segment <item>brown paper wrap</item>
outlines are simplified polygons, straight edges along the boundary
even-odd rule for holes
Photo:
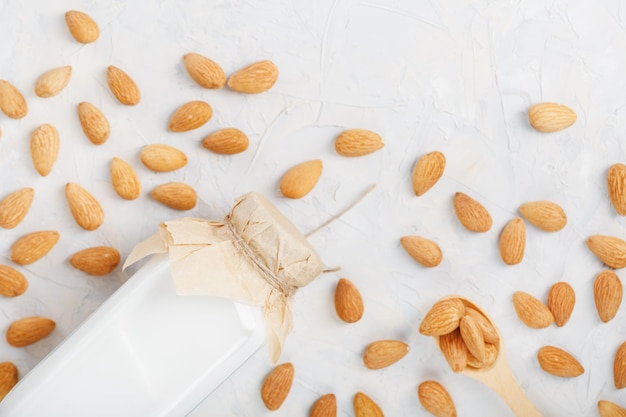
[[[223,297],[263,308],[268,347],[271,361],[276,364],[280,356],[286,338],[293,326],[291,307],[292,297],[297,289],[309,283],[323,271],[323,262],[301,232],[264,197],[257,193],[248,193],[237,200],[229,213],[222,222],[193,218],[185,218],[161,223],[156,234],[135,246],[126,260],[124,268],[149,255],[169,252],[171,271],[177,294],[182,295]]]

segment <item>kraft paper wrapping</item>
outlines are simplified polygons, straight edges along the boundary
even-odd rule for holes
[[[125,263],[124,268],[149,255],[169,252],[171,271],[177,294],[187,296],[214,296],[263,307],[266,333],[271,362],[276,363],[280,356],[286,338],[293,326],[291,307],[292,297],[298,288],[305,286],[323,271],[323,262],[301,232],[264,197],[257,193],[248,193],[238,199],[229,213],[222,222],[193,218],[183,218],[161,223],[157,233],[139,244],[132,250]]]

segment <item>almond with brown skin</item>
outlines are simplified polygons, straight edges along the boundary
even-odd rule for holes
[[[431,268],[439,265],[442,260],[442,252],[438,245],[434,241],[418,236],[413,235],[411,236],[405,236],[400,239],[401,244],[407,253],[416,261],[425,267]]]
[[[32,133],[30,143],[31,158],[34,166],[38,173],[42,176],[46,176],[50,173],[53,166],[57,159],[59,150],[60,142],[58,131],[55,127],[49,124],[45,124],[40,126]]]
[[[18,371],[16,367],[13,363],[9,362],[2,362],[0,365],[0,400],[1,402],[4,398],[18,382]]]
[[[484,341],[488,343],[495,344],[499,343],[499,337],[498,333],[493,325],[483,314],[476,310],[470,307],[466,306],[465,309],[465,314],[473,318],[480,328],[483,335]]]
[[[457,298],[448,298],[437,301],[425,316],[420,325],[419,330],[421,334],[428,336],[440,336],[451,332],[458,328],[461,319],[465,314],[465,307],[462,301]]]
[[[360,293],[354,284],[349,280],[345,278],[340,278],[336,286],[334,297],[335,310],[339,318],[345,322],[350,323],[354,323],[358,321],[362,318],[364,311],[364,304]]]
[[[56,324],[53,320],[43,317],[33,316],[14,321],[9,327],[6,333],[6,340],[11,346],[18,347],[22,347],[30,345],[46,337],[54,330]]]
[[[622,216],[626,215],[626,165],[620,163],[616,163],[609,168],[607,179],[607,187],[610,200],[616,212]]]
[[[538,329],[547,327],[554,322],[554,317],[552,313],[545,304],[530,294],[520,291],[516,291],[513,295],[513,304],[517,315],[520,320],[529,327]]]
[[[525,219],[538,228],[545,231],[550,232],[558,231],[564,228],[567,222],[567,218],[565,212],[558,204],[548,201],[536,201],[523,204],[519,209],[521,214]]]
[[[7,117],[14,119],[20,119],[26,116],[28,112],[28,107],[26,101],[20,91],[12,84],[5,80],[0,80],[0,109]]]
[[[39,231],[27,234],[18,239],[11,247],[11,259],[15,264],[24,265],[32,264],[46,255],[57,243],[60,236],[58,232],[54,231]]]
[[[77,224],[86,230],[91,231],[95,230],[100,227],[104,220],[104,211],[99,203],[88,191],[78,184],[74,183],[67,183],[65,189],[65,195],[72,215]]]
[[[450,368],[456,373],[461,372],[466,368],[469,351],[461,335],[460,330],[458,328],[451,332],[440,336],[439,339],[439,347]]]
[[[184,104],[177,109],[171,117],[169,121],[169,130],[173,132],[184,132],[199,128],[211,119],[213,112],[211,106],[204,101],[196,100]]]
[[[617,269],[624,268],[626,265],[626,241],[612,236],[594,235],[589,237],[586,241],[587,246],[596,257],[609,267]]]
[[[47,98],[52,97],[60,93],[68,84],[71,76],[72,70],[72,66],[62,66],[64,67],[55,68],[48,71],[41,75],[37,80],[35,86],[35,94],[42,98]]]
[[[384,144],[380,135],[372,131],[365,129],[349,129],[344,131],[336,137],[334,145],[336,152],[340,155],[347,157],[355,157],[368,155],[384,147]]]
[[[261,396],[264,403],[268,409],[273,411],[279,409],[285,400],[292,386],[294,375],[294,366],[290,363],[284,363],[277,366],[266,376],[261,389]]]
[[[502,260],[508,265],[514,265],[518,264],[523,260],[526,240],[526,234],[524,221],[521,218],[517,217],[507,223],[500,234],[499,243],[499,249]]]
[[[171,182],[157,186],[151,193],[151,197],[155,200],[166,206],[176,210],[191,210],[196,206],[197,200],[197,195],[194,189],[190,186],[184,183],[176,182]]]
[[[601,321],[605,323],[614,318],[621,304],[623,293],[623,288],[619,277],[611,270],[605,270],[598,274],[594,282],[594,299],[597,311]]]
[[[106,142],[110,134],[110,126],[108,120],[98,108],[87,102],[81,102],[78,106],[78,114],[82,130],[89,140],[95,145],[100,145]]]
[[[34,196],[34,188],[26,187],[13,192],[9,194],[0,201],[0,227],[7,229],[11,229],[19,225],[28,212],[32,203]]]
[[[363,361],[366,367],[370,369],[381,369],[389,366],[395,363],[404,357],[409,352],[409,346],[404,342],[397,340],[380,340],[370,344],[366,349],[363,357]]]
[[[203,140],[202,145],[206,149],[219,154],[230,155],[240,153],[248,149],[249,143],[248,137],[241,130],[234,128],[225,128],[212,133],[206,136]]]
[[[226,83],[226,75],[220,66],[210,59],[202,55],[195,53],[189,53],[184,56],[184,64],[187,71],[191,78],[202,87],[209,89],[218,89],[223,87]]]
[[[111,164],[110,169],[112,184],[115,191],[119,196],[126,200],[133,200],[139,197],[141,190],[141,186],[137,174],[130,164],[120,158],[114,157]]]
[[[272,61],[264,60],[252,64],[232,74],[228,80],[228,86],[233,90],[241,93],[250,94],[256,94],[264,92],[270,89],[275,83],[278,77],[278,69]]]
[[[454,201],[453,203],[455,212],[458,219],[465,228],[473,232],[482,233],[487,232],[492,226],[492,217],[483,205],[467,195],[461,192],[457,192],[454,197]]]
[[[572,125],[577,119],[576,113],[571,109],[564,105],[551,102],[544,102],[532,105],[528,111],[528,118],[532,127],[541,132],[548,133],[562,130]]]
[[[119,68],[112,65],[107,68],[106,76],[107,74],[107,82],[111,91],[120,103],[131,106],[139,103],[141,96],[139,89],[133,79],[125,72]]]
[[[494,364],[498,356],[499,351],[496,345],[489,343],[485,343],[485,358],[482,360],[480,360],[473,355],[469,353],[467,360],[467,366],[478,369],[484,369],[489,367]]]
[[[412,183],[414,192],[416,196],[422,196],[436,184],[442,176],[444,172],[446,164],[446,159],[442,152],[437,151],[433,151],[422,156],[418,159],[413,169],[412,176]]]
[[[188,161],[186,154],[178,149],[164,144],[155,144],[151,145],[146,145],[142,150],[140,154],[140,159],[145,166],[150,169],[157,172],[169,172],[184,167]]]
[[[301,163],[293,167],[285,173],[280,182],[280,190],[283,196],[294,199],[302,198],[310,192],[316,185],[321,175],[323,167],[322,161],[318,159]]]
[[[361,392],[357,392],[354,397],[353,402],[353,410],[356,417],[385,417],[381,409],[370,397],[365,394]]]
[[[332,394],[326,394],[320,397],[313,405],[309,413],[309,417],[336,417],[337,411],[336,399],[335,395],[331,393]]]
[[[552,346],[544,346],[539,351],[537,357],[541,368],[546,372],[559,377],[576,377],[581,375],[584,373],[584,369],[577,359],[567,352],[562,349]]]
[[[120,261],[120,254],[115,248],[104,246],[98,246],[84,249],[77,252],[72,255],[69,260],[72,266],[90,275],[102,276],[110,273],[117,267]]]
[[[456,417],[457,415],[456,409],[453,401],[446,389],[437,381],[423,381],[418,387],[418,398],[423,407],[432,415],[438,417]]]
[[[28,289],[28,281],[20,272],[9,266],[0,264],[0,295],[7,297],[14,297],[22,294]]]
[[[75,40],[81,43],[92,43],[98,39],[100,32],[98,25],[90,16],[83,12],[72,10],[65,13],[65,18],[68,29]]]
[[[486,360],[487,356],[484,337],[480,327],[472,317],[468,315],[464,315],[459,322],[459,327],[461,336],[468,350],[478,361],[483,362]]]
[[[621,407],[614,403],[609,401],[603,400],[598,401],[598,412],[600,417],[626,417],[626,408]]]
[[[570,317],[574,308],[576,299],[574,290],[567,282],[556,282],[551,288],[548,295],[547,305],[554,317],[556,326],[563,327],[566,324]]]
[[[626,342],[623,342],[619,347],[616,352],[614,360],[613,372],[614,376],[614,384],[617,389],[622,389],[626,387]]]

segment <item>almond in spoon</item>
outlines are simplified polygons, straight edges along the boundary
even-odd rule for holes
[[[460,330],[458,328],[451,332],[440,336],[439,339],[439,347],[450,368],[455,372],[461,372],[466,368],[469,352],[465,343],[461,335]]]
[[[458,328],[461,319],[465,314],[465,306],[461,300],[457,298],[448,298],[437,301],[425,316],[420,325],[419,330],[421,334],[428,336],[440,336],[451,332]]]

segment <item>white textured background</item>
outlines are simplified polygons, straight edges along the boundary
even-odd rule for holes
[[[128,278],[123,272],[93,278],[73,269],[66,259],[77,250],[96,245],[113,245],[125,256],[135,244],[153,233],[159,221],[189,215],[221,220],[235,198],[250,190],[264,193],[306,233],[356,199],[372,183],[378,187],[344,217],[309,238],[329,267],[341,266],[341,272],[323,275],[296,295],[295,329],[280,360],[293,362],[297,373],[292,391],[280,411],[267,413],[259,397],[260,384],[271,367],[264,347],[205,401],[203,415],[274,416],[305,415],[319,394],[335,392],[340,416],[352,416],[352,395],[359,390],[371,395],[388,416],[427,415],[417,400],[416,386],[425,379],[437,379],[447,387],[461,416],[508,416],[511,411],[492,393],[471,379],[452,373],[430,339],[418,334],[419,322],[434,301],[454,292],[473,299],[493,316],[503,334],[514,373],[531,400],[545,416],[594,416],[599,398],[626,404],[625,396],[613,387],[612,366],[615,349],[626,337],[624,305],[614,320],[603,325],[596,316],[592,293],[593,279],[603,267],[584,246],[585,237],[597,233],[626,237],[626,220],[617,216],[608,201],[605,179],[609,165],[626,160],[623,137],[626,110],[626,12],[621,1],[388,0],[252,1],[0,1],[0,78],[12,82],[24,93],[31,110],[26,118],[16,121],[0,115],[0,197],[26,185],[35,189],[34,205],[22,224],[14,230],[0,230],[0,262],[10,264],[9,248],[21,234],[53,228],[62,234],[58,245],[41,261],[18,269],[28,277],[31,288],[21,297],[0,300],[0,329],[19,317],[38,314],[53,318],[59,326],[47,340],[19,350],[0,340],[0,360],[14,361],[23,376]],[[252,96],[202,89],[188,77],[181,57],[192,50],[210,57],[230,73],[257,60],[272,59],[280,69],[280,79],[268,93]],[[498,257],[498,234],[524,201],[554,200],[566,210],[569,221],[565,230],[550,235],[528,225],[526,255],[522,264],[508,268]],[[551,285],[563,279],[576,290],[577,304],[570,322],[564,327],[530,330],[517,319],[511,303],[512,292],[523,289],[544,300]],[[105,223],[95,232],[80,230],[71,217],[62,192],[67,181],[78,182],[98,198],[105,210]],[[43,179],[33,169],[29,154],[29,134],[43,122],[57,126],[61,139],[60,157],[51,174]],[[525,110],[540,100],[566,104],[578,113],[577,123],[563,132],[542,135],[529,128]],[[277,181],[295,163],[322,158],[325,170],[315,190],[299,201],[280,197]],[[354,126],[379,132],[387,145],[366,158],[344,158],[334,153],[333,140],[340,131]],[[453,215],[452,198],[458,190],[483,202],[494,218],[492,231],[479,235],[465,231]],[[420,199],[413,194],[409,177],[416,158],[435,149],[445,153],[448,163],[442,180]],[[183,170],[157,175],[139,163],[139,150],[148,143],[165,143],[186,151],[191,162]],[[537,349],[548,343],[564,348],[579,359],[587,371],[576,379],[562,379],[543,373],[536,360]],[[400,363],[374,372],[363,367],[360,356],[368,342],[393,337],[410,343],[411,351]],[[184,214],[167,209],[148,198],[151,188],[167,181],[184,181],[195,187],[201,200],[196,208]],[[366,311],[362,321],[348,326],[336,317],[333,305],[333,289],[339,276],[353,280],[364,297]],[[208,101],[214,109],[214,118],[199,130],[175,134],[167,132],[168,118],[179,105],[196,98]],[[232,126],[246,131],[252,143],[247,152],[233,156],[217,156],[200,147],[201,138],[215,129]],[[108,143],[96,148],[83,136],[76,113],[76,104],[88,100],[105,112],[113,129]],[[145,193],[133,202],[122,201],[111,188],[108,170],[112,156],[124,158],[137,169]],[[436,269],[421,268],[404,253],[398,239],[405,234],[419,234],[439,242],[445,256]],[[120,105],[106,88],[105,68],[112,63],[128,72],[140,86],[143,101],[133,108]],[[81,45],[73,40],[65,27],[64,13],[71,8],[86,11],[101,25],[101,37],[95,44]],[[74,67],[70,85],[57,97],[42,100],[33,94],[34,82],[45,70],[64,65]]]

